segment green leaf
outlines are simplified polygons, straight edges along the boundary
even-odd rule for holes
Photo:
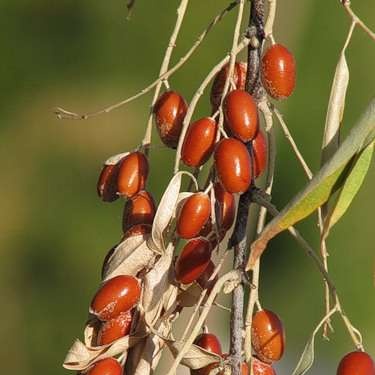
[[[266,247],[268,242],[279,233],[293,225],[308,216],[328,200],[337,187],[344,182],[342,173],[345,171],[352,159],[374,141],[375,137],[375,99],[370,104],[365,112],[355,127],[353,127],[346,139],[339,147],[330,160],[328,160],[302,191],[295,196],[289,203],[264,229],[256,241],[251,245],[251,252],[248,264],[246,269],[251,269]]]
[[[314,361],[315,354],[314,349],[315,335],[315,331],[307,343],[296,367],[292,374],[293,375],[302,375],[306,373],[312,366]]]
[[[329,231],[339,220],[344,214],[350,205],[360,188],[369,169],[374,149],[374,142],[368,146],[358,155],[354,161],[350,171],[347,176],[336,201],[328,210],[324,226],[324,233],[325,237],[328,235]]]

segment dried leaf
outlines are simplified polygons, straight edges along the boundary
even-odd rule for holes
[[[336,69],[334,78],[331,90],[327,113],[322,148],[322,160],[321,164],[323,164],[335,153],[339,146],[340,127],[344,111],[346,94],[349,81],[349,71],[344,52],[344,50],[340,56]]]
[[[324,235],[327,236],[330,230],[340,219],[344,215],[360,188],[369,169],[374,149],[374,145],[373,143],[368,146],[358,155],[354,161],[350,171],[348,174],[335,202],[332,206],[328,208],[326,219],[324,223]]]
[[[314,333],[309,340],[306,345],[298,363],[295,369],[292,374],[293,375],[302,375],[306,373],[311,367],[313,365],[314,359],[314,347],[315,333]]]
[[[239,285],[241,281],[239,277],[238,279],[232,279],[225,282],[223,286],[223,292],[224,294],[228,294],[232,293],[233,290]]]
[[[339,188],[338,183],[342,184],[346,180],[342,179],[342,173],[347,167],[354,157],[375,140],[375,101],[372,101],[366,111],[357,124],[350,132],[348,136],[333,156],[320,170],[300,193],[296,195],[284,209],[270,222],[266,226],[256,241],[251,244],[251,253],[247,267],[247,270],[252,268],[266,247],[268,242],[279,233],[293,225],[308,216],[329,199],[334,189]]]
[[[203,291],[199,284],[195,283],[191,285],[187,288],[187,289],[178,294],[178,302],[179,306],[186,307],[192,307],[196,305]]]
[[[107,165],[115,165],[121,160],[125,157],[131,153],[129,152],[124,152],[126,153],[122,153],[114,155],[107,159],[104,164]]]
[[[136,235],[138,236],[133,236],[126,239],[117,246],[105,266],[103,276],[105,281],[119,275],[130,275],[134,276],[151,262],[155,255],[148,245],[147,240],[150,236],[148,235]]]
[[[175,174],[171,180],[160,201],[154,220],[152,230],[152,238],[156,248],[162,251],[165,249],[164,238],[164,232],[167,228],[170,222],[174,215],[179,196],[181,185],[182,178],[183,174],[189,175],[194,181],[197,185],[196,178],[187,172],[182,171]]]
[[[96,317],[92,317],[94,318],[90,318],[86,324],[86,326],[84,332],[84,342],[87,347],[93,347],[95,346],[97,333],[100,327],[101,323]]]
[[[222,358],[218,355],[214,353],[208,351],[198,346],[193,344],[183,358],[181,364],[186,366],[193,370],[201,368],[209,365],[214,363],[221,364]],[[166,343],[170,350],[173,356],[176,358],[178,354],[184,346],[184,342],[168,340]]]

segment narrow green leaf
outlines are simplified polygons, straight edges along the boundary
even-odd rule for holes
[[[344,214],[350,205],[360,188],[369,169],[374,149],[374,143],[372,143],[361,152],[355,160],[347,177],[340,191],[336,201],[328,210],[326,219],[324,225],[324,233],[326,237],[330,230]]]
[[[312,366],[314,361],[315,353],[314,349],[315,335],[315,331],[307,343],[296,367],[292,374],[293,375],[302,375],[306,373]]]
[[[256,241],[251,245],[251,253],[247,267],[247,269],[251,269],[266,247],[269,240],[282,231],[286,229],[308,216],[329,199],[333,191],[337,188],[337,184],[342,176],[342,173],[346,168],[351,160],[371,143],[375,140],[375,101],[374,99],[370,104],[365,112],[355,127],[353,127],[348,136],[335,153],[330,160],[326,162],[320,170],[300,193],[297,194],[290,202],[264,229]]]
[[[345,100],[349,79],[349,71],[344,52],[343,51],[340,56],[339,60],[337,64],[334,79],[332,85],[326,118],[325,128],[323,137],[322,150],[321,164],[324,164],[336,151],[339,146],[340,127],[345,106]]]

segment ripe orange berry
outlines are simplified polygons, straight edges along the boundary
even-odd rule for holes
[[[214,155],[216,171],[217,171],[218,177],[225,190],[231,193],[242,193],[248,190],[251,183],[251,159],[248,151],[245,145],[239,140],[232,138],[228,138],[220,141],[216,148]]]
[[[210,261],[211,253],[211,247],[209,241],[202,238],[198,238],[191,240],[185,245],[176,261],[175,266],[175,272],[176,280],[180,283],[185,284],[189,284],[198,279],[203,273],[207,267]]]
[[[217,131],[217,124],[211,117],[205,117],[191,124],[188,129],[185,137],[181,152],[181,159],[187,166],[196,167],[203,165],[210,157],[214,149]]]
[[[282,323],[278,316],[274,313],[268,310],[260,310],[253,316],[252,329],[252,346],[257,356],[261,361],[269,363],[279,360],[283,355],[285,344],[285,334]]]
[[[375,365],[373,360],[370,355],[365,352],[356,351],[347,354],[343,357],[339,364],[337,371],[337,375],[375,375]]]
[[[111,202],[116,200],[120,197],[117,193],[117,182],[119,170],[119,162],[115,165],[104,165],[103,167],[97,183],[97,192],[99,197],[105,202]]]
[[[284,46],[280,44],[275,44],[267,50],[262,59],[261,72],[262,82],[268,93],[272,97],[279,100],[289,97],[294,90],[296,78],[296,66],[294,58],[291,52]]]
[[[213,110],[214,113],[218,108],[220,104],[225,83],[228,74],[229,64],[226,64],[220,71],[216,76],[213,83],[211,90],[210,98]],[[245,88],[246,77],[247,67],[247,62],[236,62],[233,74],[233,81],[236,89],[244,90]]]
[[[263,173],[266,168],[267,162],[267,142],[266,138],[264,134],[260,129],[257,134],[252,143],[253,148],[254,164],[254,178],[258,177]]]
[[[182,128],[182,124],[187,111],[187,105],[183,97],[175,91],[167,91],[161,95],[155,104],[154,108],[155,120],[160,137],[163,143],[170,148],[176,148],[178,143]]]
[[[97,339],[97,345],[104,345],[109,344],[116,340],[129,334],[131,328],[132,320],[132,311],[126,311],[128,312],[121,313],[115,318],[103,323],[102,324],[98,332]]]
[[[122,225],[124,234],[128,230],[133,226],[139,224],[152,224],[155,215],[156,209],[154,201],[152,195],[146,191],[142,191],[130,198],[126,203],[124,207]]]
[[[210,279],[215,270],[215,265],[211,260],[205,270],[197,280],[197,282],[202,288],[203,289],[207,289],[209,294],[212,289],[216,283],[218,279],[218,275],[216,275],[211,281]]]
[[[211,204],[210,199],[208,195],[203,193],[195,193],[189,197],[184,201],[180,211],[178,215],[176,226],[176,231],[178,235],[182,238],[186,239],[190,239],[198,236],[201,231],[207,222],[210,216],[211,208]]]
[[[271,365],[263,362],[255,358],[252,359],[253,375],[276,375],[275,371]],[[249,370],[248,366],[246,364],[247,370],[248,371]],[[244,375],[245,375],[245,373],[241,374]],[[249,372],[246,373],[249,374]]]
[[[239,139],[243,142],[247,142],[253,139],[257,133],[258,129],[258,115],[256,103],[250,94],[243,90],[232,90],[226,97],[224,103],[224,111],[227,127],[233,136]]]
[[[234,196],[230,193],[225,190],[220,183],[215,183],[214,187],[216,203],[218,204],[219,209],[218,214],[216,219],[220,230],[226,231],[230,229],[233,224],[235,218],[236,210],[236,206]]]
[[[220,356],[222,356],[222,351],[221,344],[217,336],[211,333],[202,333],[195,339],[194,344],[212,353],[214,353]]]
[[[117,317],[121,313],[130,310],[139,301],[141,290],[138,280],[132,276],[122,275],[113,278],[104,283],[95,295],[91,303],[90,312],[95,315],[101,320],[106,321]]]
[[[90,369],[87,373],[86,375],[124,375],[123,370],[121,366],[118,361],[113,358],[106,358],[95,363]]]
[[[131,197],[139,192],[139,191],[144,189],[145,187],[149,169],[148,165],[148,161],[146,157],[143,153],[139,152],[133,152],[122,159],[120,163],[117,184],[118,194],[128,197]]]

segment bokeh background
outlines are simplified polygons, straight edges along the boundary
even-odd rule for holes
[[[63,106],[74,111],[91,111],[129,96],[144,87],[156,77],[175,18],[176,0],[138,1],[131,21],[126,20],[125,1],[53,0],[2,0],[0,6],[0,43],[2,52],[0,66],[0,158],[3,172],[0,187],[0,285],[1,307],[0,335],[2,343],[0,350],[2,372],[27,375],[68,373],[61,366],[65,354],[75,337],[81,337],[88,304],[99,282],[99,272],[104,254],[120,238],[122,202],[103,204],[96,195],[96,182],[103,160],[116,153],[135,148],[141,140],[147,118],[151,95],[147,95],[119,110],[85,122],[57,120],[53,114],[53,107]],[[294,96],[278,105],[312,169],[317,170],[320,157],[320,146],[330,88],[336,62],[350,23],[337,1],[285,0],[279,3],[275,29],[275,37],[294,51],[298,66],[298,83]],[[288,234],[282,234],[270,244],[262,262],[261,299],[264,306],[277,312],[283,319],[287,333],[287,349],[285,357],[278,366],[278,374],[290,374],[311,332],[323,313],[321,276]],[[348,314],[362,331],[368,352],[375,353],[375,307],[373,282],[374,260],[374,165],[347,215],[334,229],[329,239],[331,274],[338,287]],[[359,29],[355,34],[347,55],[351,76],[344,122],[345,131],[352,126],[375,93],[375,44]],[[235,13],[231,13],[210,35],[187,65],[170,80],[172,86],[189,99],[210,68],[229,50]],[[281,208],[307,181],[284,137],[279,131],[274,201]],[[192,1],[175,51],[174,62],[185,52],[208,23],[228,2],[223,0]],[[310,374],[334,374],[339,358],[354,348],[340,321],[336,317],[330,343],[317,339],[316,362]],[[162,147],[156,136],[150,159],[152,165],[149,188],[158,200],[171,175],[173,152]],[[374,3],[369,0],[351,3],[364,20],[375,27]],[[228,347],[227,315],[219,319],[212,318],[210,329],[219,333],[226,351]],[[298,226],[315,246],[318,242],[316,222],[314,217]],[[206,115],[209,110],[207,96],[202,98],[196,117]]]

